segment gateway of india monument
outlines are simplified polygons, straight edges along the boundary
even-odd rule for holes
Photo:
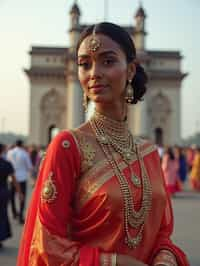
[[[32,46],[30,53],[31,61],[30,68],[25,70],[30,82],[30,113],[29,142],[42,145],[47,145],[55,133],[61,130],[73,128],[81,124],[87,118],[82,105],[82,91],[77,76],[77,69],[75,57],[75,47],[81,31],[88,25],[80,24],[81,13],[77,3],[75,1],[69,13],[70,23],[69,35],[70,43],[70,47],[48,47]],[[134,106],[129,107],[129,126],[134,136],[141,136],[150,139],[158,144],[170,145],[179,143],[180,139],[181,103],[180,104],[181,84],[186,74],[181,72],[181,63],[182,57],[179,51],[146,50],[146,39],[147,35],[145,25],[146,15],[142,6],[140,5],[134,16],[135,20],[135,25],[120,25],[127,30],[134,40],[137,52],[137,58],[145,68],[149,78],[148,89],[143,101]]]

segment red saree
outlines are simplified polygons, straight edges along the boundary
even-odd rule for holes
[[[152,207],[145,221],[142,242],[134,249],[129,249],[124,240],[124,225],[123,200],[117,179],[106,160],[98,158],[97,146],[93,146],[85,140],[81,142],[81,138],[75,138],[71,132],[66,131],[59,134],[49,146],[46,157],[42,165],[27,216],[18,257],[18,266],[59,266],[63,265],[100,266],[100,257],[102,253],[107,254],[113,253],[126,254],[153,266],[153,259],[158,255],[160,250],[167,249],[175,255],[178,266],[185,266],[189,265],[183,252],[171,242],[170,238],[173,228],[173,219],[171,205],[164,183],[160,164],[160,160],[155,147],[149,144],[141,144],[140,148],[148,175],[151,181],[153,192]],[[135,188],[131,181],[128,169],[118,155],[117,160],[126,177],[131,188],[134,192],[135,206],[140,206],[141,196],[141,188]],[[140,168],[136,157],[132,163],[133,172],[140,177]],[[133,228],[132,235],[136,233]],[[75,133],[80,136],[83,133]]]

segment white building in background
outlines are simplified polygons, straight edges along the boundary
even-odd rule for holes
[[[29,143],[46,145],[57,131],[75,127],[82,123],[85,119],[85,114],[82,105],[82,90],[77,79],[77,70],[74,50],[81,31],[88,25],[80,24],[80,11],[78,6],[75,2],[70,12],[70,28],[69,32],[70,42],[70,47],[46,47],[32,46],[30,53],[31,61],[30,68],[25,70],[30,82],[30,114]],[[135,15],[135,25],[122,26],[127,30],[134,40],[137,51],[137,56],[139,60],[144,66],[149,77],[148,89],[143,101],[129,108],[129,125],[134,135],[146,137],[156,142],[169,145],[179,143],[180,139],[181,103],[180,104],[181,87],[181,83],[186,74],[181,72],[181,63],[182,57],[179,51],[146,50],[146,41],[147,35],[145,29],[145,23],[146,15],[141,5]]]

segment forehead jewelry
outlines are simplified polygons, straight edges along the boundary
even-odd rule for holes
[[[96,37],[96,31],[95,33],[96,27],[95,25],[93,30],[91,39],[89,41],[88,47],[91,52],[95,52],[100,48],[101,44],[100,40]]]

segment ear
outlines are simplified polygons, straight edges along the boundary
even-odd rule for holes
[[[132,62],[128,64],[127,73],[127,78],[128,80],[132,80],[134,77],[136,73],[136,67],[134,62]]]

